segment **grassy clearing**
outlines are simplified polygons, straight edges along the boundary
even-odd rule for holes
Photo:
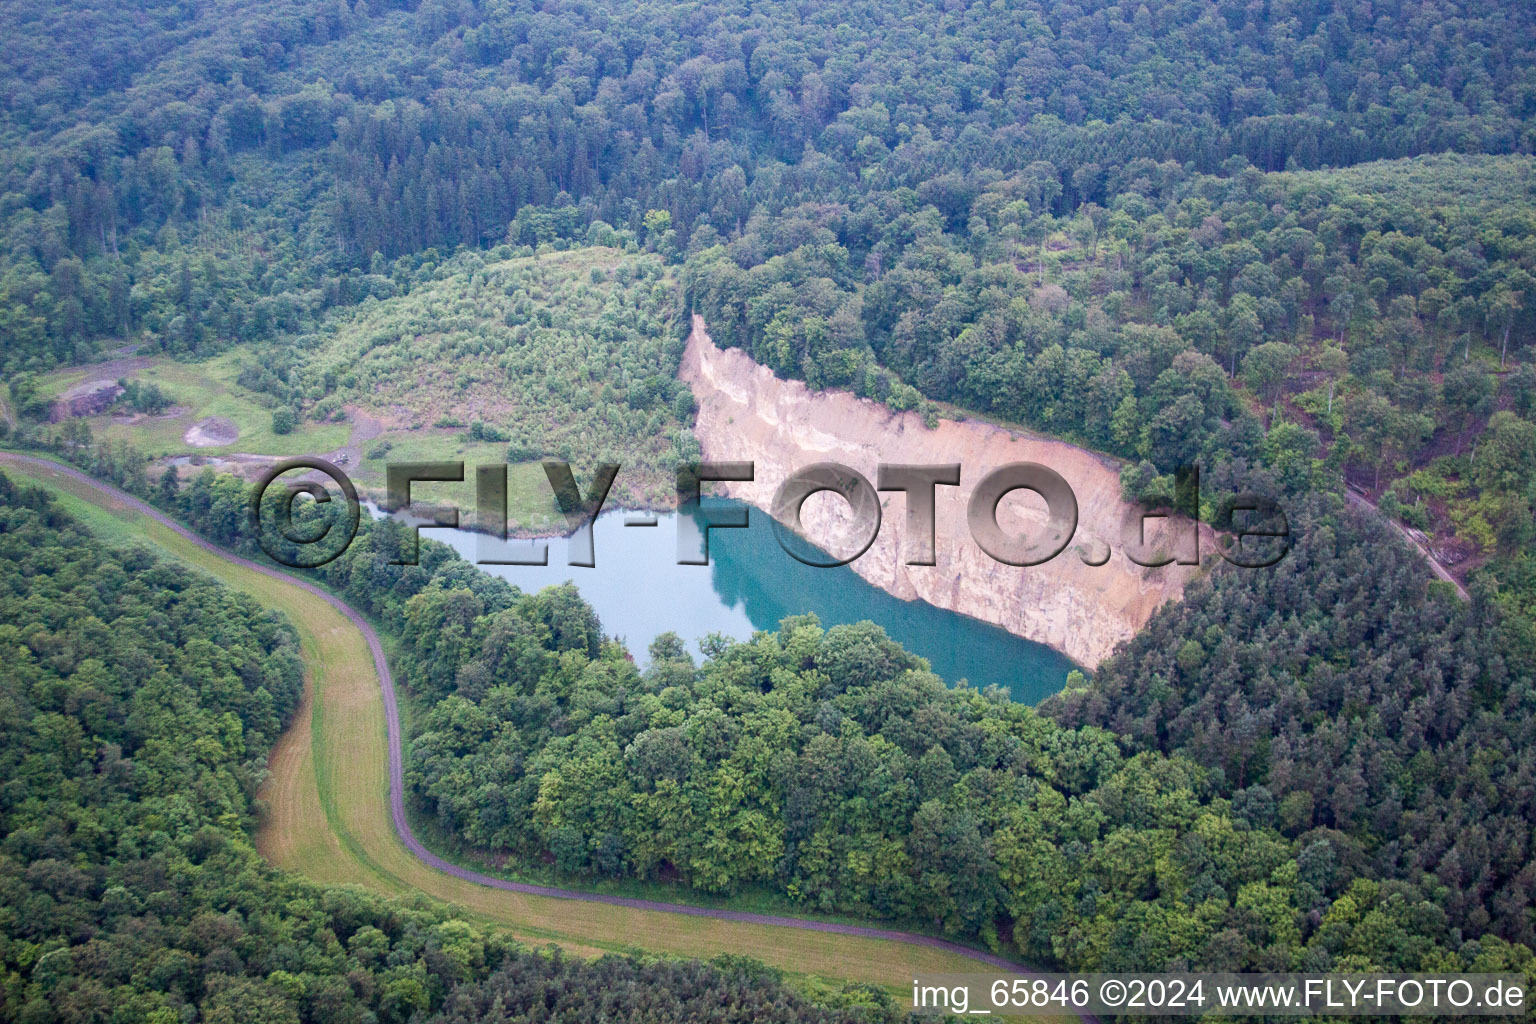
[[[361,461],[347,470],[360,488],[381,495],[385,492],[385,470],[388,463],[457,461],[465,463],[465,478],[463,483],[417,483],[412,486],[413,502],[457,505],[463,524],[472,524],[475,501],[475,466],[505,464],[506,446],[503,442],[470,441],[462,432],[450,430],[391,431],[361,445]],[[543,470],[538,461],[508,465],[508,519],[512,527],[548,528],[563,523]]]
[[[151,458],[190,453],[217,455],[237,452],[270,455],[294,455],[326,452],[345,444],[351,430],[350,424],[304,422],[287,435],[273,433],[271,400],[241,387],[236,381],[241,369],[258,357],[244,345],[198,363],[179,362],[166,357],[149,357],[146,364],[115,374],[110,363],[62,369],[39,379],[39,392],[52,397],[87,379],[114,379],[124,376],[158,384],[183,411],[175,416],[139,417],[131,423],[109,414],[86,418],[96,439],[125,440]],[[184,441],[184,433],[194,424],[207,417],[228,418],[239,430],[239,439],[228,445],[195,449]]]
[[[379,684],[362,634],[325,601],[283,581],[234,565],[125,508],[98,489],[44,469],[10,464],[0,457],[4,472],[59,491],[67,506],[105,535],[148,542],[288,615],[300,632],[308,672],[305,700],[270,757],[270,776],[260,795],[269,811],[256,845],[271,862],[327,884],[357,884],[403,898],[429,897],[447,902],[470,919],[504,928],[526,942],[554,942],[578,955],[634,950],[704,957],[732,953],[756,957],[798,979],[854,980],[881,985],[899,999],[908,999],[915,973],[979,973],[977,963],[950,952],[876,940],[682,916],[502,892],[443,875],[416,861],[399,842],[390,823],[387,800],[387,749]]]
[[[130,378],[158,385],[177,408],[170,416],[97,415],[86,419],[94,439],[127,442],[154,461],[184,454],[286,456],[346,452],[345,469],[365,492],[382,497],[388,461],[463,461],[470,465],[511,463],[508,515],[513,525],[542,531],[563,525],[537,460],[551,456],[579,463],[586,472],[595,461],[618,461],[623,467],[611,496],[614,505],[671,505],[673,461],[696,450],[685,424],[692,417],[692,398],[674,376],[682,350],[675,283],[657,257],[591,247],[534,256],[464,254],[438,267],[400,296],[336,311],[316,333],[258,351],[245,344],[198,363],[138,355],[55,371],[38,379],[39,394],[52,399],[81,382]],[[230,421],[240,433],[231,444],[195,448],[184,439],[189,427],[209,417]],[[451,500],[465,510],[473,505],[473,473],[462,488],[426,484],[418,490],[424,501]],[[302,418],[288,435],[271,431],[274,408],[302,410]]]

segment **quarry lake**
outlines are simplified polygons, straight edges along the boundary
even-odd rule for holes
[[[963,679],[975,688],[1000,685],[1017,701],[1032,704],[1061,689],[1074,663],[1054,649],[1010,634],[1001,628],[918,601],[903,601],[868,583],[847,566],[819,569],[795,560],[780,547],[767,512],[750,507],[748,529],[711,529],[709,537],[710,565],[677,565],[678,531],[675,514],[604,513],[594,525],[594,568],[567,565],[567,540],[558,537],[548,540],[548,566],[480,565],[526,592],[572,580],[596,611],[606,634],[622,638],[638,661],[645,662],[647,645],[658,635],[669,630],[682,636],[697,657],[700,639],[714,632],[744,641],[756,630],[774,629],[785,616],[814,612],[825,626],[869,620],[881,625],[893,639],[930,662],[935,672],[951,685]],[[529,541],[500,542],[465,531],[423,528],[422,535],[451,545],[463,558],[526,558],[531,550]],[[655,527],[624,526],[629,517],[657,519]],[[723,499],[709,499],[710,509],[738,505]]]

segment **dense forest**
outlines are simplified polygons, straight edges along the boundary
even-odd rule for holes
[[[1198,460],[1213,472],[1264,460],[1309,487],[1344,474],[1408,526],[1426,531],[1445,562],[1493,565],[1513,604],[1532,607],[1530,460],[1478,456],[1530,440],[1536,392],[1529,347],[1536,334],[1531,152],[1536,146],[1536,27],[1530,7],[1483,0],[1215,2],[979,6],[846,2],[809,10],[790,3],[542,5],[445,0],[309,5],[275,1],[124,12],[109,4],[12,4],[0,16],[17,52],[2,81],[0,311],[7,371],[38,370],[126,338],[193,355],[245,340],[270,344],[273,397],[321,419],[338,409],[334,383],[294,340],[352,303],[404,294],[458,247],[621,244],[683,262],[684,296],[720,340],[816,385],[850,387],[904,409],[947,400],[1128,456],[1127,493],[1154,503],[1168,499],[1175,468]],[[539,430],[508,450],[513,460],[565,443]]]
[[[698,665],[674,636],[658,639],[643,672],[570,585],[528,595],[424,540],[418,567],[391,566],[410,538],[393,520],[367,524],[357,543],[317,575],[395,636],[398,673],[425,712],[415,724],[406,778],[418,805],[464,853],[507,857],[537,878],[665,880],[713,895],[766,890],[802,909],[897,920],[980,941],[1033,960],[1082,969],[1336,970],[1533,969],[1530,833],[1536,682],[1485,593],[1462,603],[1382,521],[1322,495],[1293,513],[1299,548],[1272,573],[1218,571],[1160,614],[1090,682],[1079,679],[1037,711],[995,692],[951,689],[870,623],[824,629],[811,617],[793,618],[744,642],[710,639]],[[184,515],[230,548],[251,550],[241,482],[206,473],[169,500]]]
[[[494,1003],[505,1020],[537,1008],[542,1021],[590,1021],[595,1014],[636,1021],[742,1020],[860,1022],[897,1019],[885,993],[853,986],[815,1007],[760,965],[726,957],[714,964],[607,957],[590,963],[524,947],[451,916],[439,905],[395,903],[355,888],[322,888],[273,870],[254,852],[250,839],[267,752],[298,701],[303,679],[296,634],[285,622],[202,575],[138,547],[113,546],[94,537],[39,490],[20,488],[0,475],[0,799],[0,1018],[30,1024],[66,1022],[269,1024],[480,1020]]]
[[[687,396],[669,376],[686,311],[778,373],[936,416],[981,413],[1123,457],[1126,495],[1152,505],[1173,502],[1176,469],[1199,464],[1211,495],[1241,485],[1285,496],[1298,544],[1273,572],[1214,571],[1088,680],[1031,711],[990,694],[951,690],[877,630],[792,619],[743,643],[712,643],[701,665],[664,640],[642,672],[569,588],[525,596],[426,543],[420,567],[388,567],[401,536],[376,526],[318,576],[385,624],[422,717],[408,768],[415,806],[463,848],[561,877],[665,880],[716,895],[756,889],[805,908],[915,922],[1057,965],[1110,968],[1532,970],[1536,743],[1536,7],[1490,0],[1086,0],[1000,4],[463,0],[116,4],[19,0],[0,9],[9,56],[0,71],[0,426],[173,509],[218,542],[251,551],[243,484],[206,473],[183,486],[125,445],[94,443],[76,420],[48,428],[36,374],[129,345],[192,360],[244,342],[258,354],[248,382],[287,418],[332,419],[346,403],[430,392],[421,414],[506,446],[508,460],[623,455],[659,471],[692,454]],[[541,996],[572,1019],[608,1011],[573,994],[599,976],[614,1000],[653,989],[658,1018],[725,1012],[850,1015],[876,1010],[803,1007],[742,967],[541,960],[442,916],[272,875],[247,844],[253,772],[297,693],[290,637],[279,624],[177,569],[92,543],[42,500],[5,487],[0,538],[16,555],[4,565],[4,857],[5,926],[5,1010],[23,1020],[87,1017],[110,999],[127,1021],[270,1004],[268,1019],[466,1019]],[[1460,601],[1384,521],[1350,506],[1347,489],[1413,531],[1468,584]],[[197,742],[169,744],[153,698],[187,715]],[[121,620],[126,663],[89,631]],[[551,253],[580,269],[549,277]]]
[[[644,675],[596,647],[597,623],[557,627],[588,666],[539,654],[525,638],[554,592],[519,617],[460,591],[424,591],[407,606],[411,653],[403,659],[417,692],[437,701],[414,744],[410,779],[443,826],[473,847],[515,853],[524,864],[547,856],[566,875],[671,877],[712,893],[765,884],[806,907],[912,920],[1012,947],[1024,956],[1083,969],[1328,969],[1345,965],[1416,969],[1444,957],[1508,956],[1529,964],[1531,933],[1530,777],[1536,752],[1531,671],[1488,653],[1492,630],[1445,592],[1426,596],[1423,568],[1407,548],[1351,514],[1319,508],[1302,520],[1306,544],[1279,574],[1225,573],[1190,603],[1159,618],[1107,672],[1109,686],[1070,691],[1042,715],[995,695],[951,691],[871,625],[832,628],[797,619],[741,645],[719,645],[696,667],[677,642],[659,642]],[[1369,549],[1376,573],[1349,573]],[[1254,606],[1270,614],[1248,627]]]

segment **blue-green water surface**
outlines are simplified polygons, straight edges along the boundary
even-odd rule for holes
[[[709,566],[679,565],[676,515],[655,515],[655,527],[625,526],[626,518],[646,518],[636,513],[608,512],[594,525],[594,567],[568,566],[565,539],[548,541],[548,566],[480,566],[526,591],[572,580],[600,617],[605,633],[622,638],[638,660],[644,660],[647,646],[660,632],[675,631],[698,653],[698,640],[714,632],[745,640],[756,630],[775,629],[785,616],[814,612],[825,626],[871,619],[905,648],[927,659],[937,674],[952,684],[966,679],[973,687],[1002,686],[1018,701],[1033,704],[1061,688],[1073,662],[1051,648],[1015,636],[998,627],[918,601],[903,601],[866,582],[849,567],[815,568],[794,559],[780,547],[767,512],[749,508],[749,528],[709,531]],[[528,542],[500,543],[468,532],[427,528],[422,535],[451,544],[464,558],[527,556]],[[712,509],[734,504],[723,499],[705,499]]]

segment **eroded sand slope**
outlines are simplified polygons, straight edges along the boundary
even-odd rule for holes
[[[696,431],[706,459],[754,461],[755,481],[713,485],[729,495],[767,509],[777,488],[795,469],[826,460],[854,468],[874,483],[878,463],[960,463],[961,486],[937,489],[936,565],[904,565],[905,499],[900,493],[882,493],[883,522],[873,546],[852,564],[861,577],[903,599],[916,598],[1002,626],[1017,635],[1050,645],[1087,667],[1096,667],[1118,643],[1134,634],[1164,601],[1178,598],[1197,567],[1174,565],[1146,569],[1127,558],[1119,537],[1130,509],[1120,498],[1117,466],[1111,461],[1063,442],[1025,436],[984,423],[944,421],[930,431],[916,413],[895,414],[882,405],[844,392],[813,392],[800,382],[780,380],[740,350],[717,348],[696,316],[681,371],[701,406]],[[974,544],[966,525],[966,509],[973,486],[998,465],[1026,461],[1044,464],[1064,476],[1075,492],[1079,507],[1078,529],[1069,548],[1044,565],[1022,568],[997,563]],[[809,499],[803,513],[808,534],[819,541],[834,542],[851,519],[846,502],[826,494]],[[1028,491],[1016,491],[999,505],[999,523],[1011,533],[1039,527],[1045,522],[1044,505]],[[1214,552],[1209,534],[1202,536],[1200,555],[1208,560]],[[1094,567],[1083,561],[1102,559],[1106,543],[1112,552],[1106,564]],[[1150,520],[1149,536],[1160,521]]]

